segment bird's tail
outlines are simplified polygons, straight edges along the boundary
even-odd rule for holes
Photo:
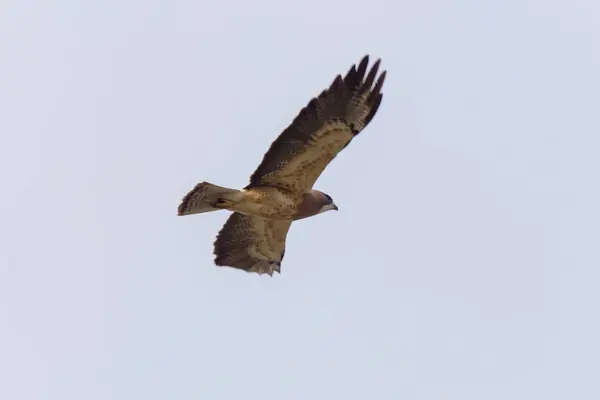
[[[178,208],[178,216],[202,213],[220,210],[229,208],[233,204],[240,200],[242,193],[240,190],[232,189],[219,186],[207,182],[203,182],[196,185],[183,199]]]

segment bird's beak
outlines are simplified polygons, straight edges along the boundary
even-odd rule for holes
[[[334,203],[332,204],[333,210],[338,211],[339,210],[336,204]]]

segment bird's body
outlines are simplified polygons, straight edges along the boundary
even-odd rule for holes
[[[293,220],[298,211],[298,200],[294,197],[292,193],[287,193],[282,189],[275,187],[267,186],[247,189],[242,190],[243,196],[243,201],[228,208],[231,211],[238,212],[247,215],[255,216],[267,219],[280,220]]]
[[[293,192],[289,190],[271,186],[253,187],[238,190],[219,187],[207,182],[201,182],[184,198],[179,208],[179,215],[185,215],[196,214],[224,209],[250,216],[274,220],[291,221],[318,214],[329,203],[325,194],[315,190],[308,192]],[[212,189],[216,189],[215,193],[208,193]],[[227,192],[220,189],[227,189]]]
[[[252,272],[270,274],[280,271],[281,262],[285,253],[285,240],[292,222],[331,210],[338,210],[330,196],[312,188],[315,182],[327,166],[367,125],[376,113],[382,98],[381,90],[385,76],[385,70],[377,79],[377,73],[380,61],[376,62],[365,78],[368,59],[365,55],[358,67],[353,66],[344,78],[338,75],[329,88],[311,100],[282,134],[274,141],[250,179],[250,184],[241,190],[226,188],[206,182],[200,183],[184,197],[178,209],[178,215],[189,215],[225,209],[233,212],[217,237],[215,244],[215,263],[220,266],[228,266]]]

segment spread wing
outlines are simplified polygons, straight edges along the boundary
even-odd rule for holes
[[[274,186],[286,189],[296,193],[302,193],[311,189],[315,182],[326,167],[349,142],[367,126],[377,111],[382,99],[381,89],[385,78],[385,70],[376,81],[380,60],[376,61],[365,78],[369,56],[365,56],[358,66],[353,65],[344,78],[339,74],[328,89],[324,90],[318,97],[314,97],[272,144],[260,164],[251,177],[248,187],[259,186]]]
[[[261,274],[265,273],[272,276],[274,271],[280,272],[281,263],[284,258],[286,237],[292,222],[288,221],[267,220],[262,218],[238,213],[233,213],[220,231],[214,244],[215,264],[219,266],[227,266]]]

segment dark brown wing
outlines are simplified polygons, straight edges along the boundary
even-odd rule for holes
[[[286,237],[292,221],[283,221],[269,220],[237,213],[233,213],[220,231],[214,244],[215,264],[219,266],[227,266],[261,274],[265,273],[272,276],[273,272],[280,272],[281,263],[284,258]]]
[[[381,89],[387,72],[382,72],[376,81],[380,60],[376,61],[366,76],[369,59],[367,54],[357,66],[353,65],[344,78],[339,74],[328,89],[323,91],[318,97],[312,99],[293,121],[272,144],[258,167],[251,177],[248,187],[259,186],[275,186],[290,190],[296,193],[302,193],[311,189],[315,182],[326,167],[349,142],[367,126],[377,111],[382,99]]]

